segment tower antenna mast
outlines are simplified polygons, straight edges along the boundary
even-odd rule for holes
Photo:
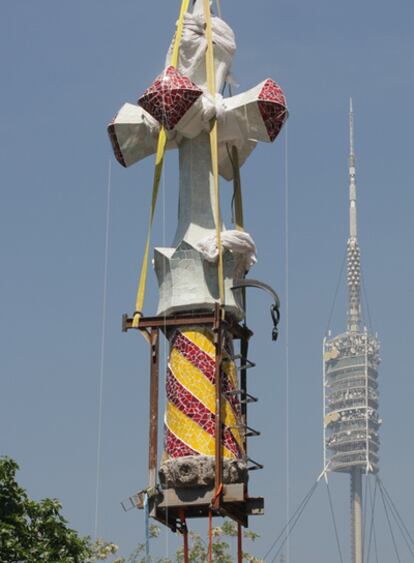
[[[352,99],[350,97],[349,120],[350,152],[349,157],[349,236],[347,246],[347,274],[348,296],[348,331],[356,333],[361,330],[361,284],[360,251],[357,236],[357,216],[356,183],[355,153],[354,144],[354,119]]]

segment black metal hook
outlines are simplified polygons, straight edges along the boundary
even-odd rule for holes
[[[275,341],[278,339],[279,331],[278,327],[280,320],[280,300],[278,295],[274,289],[269,285],[263,282],[257,280],[251,279],[244,279],[238,281],[232,288],[232,290],[241,289],[245,288],[250,287],[258,288],[266,291],[271,294],[274,299],[274,303],[271,307],[271,316],[273,324],[272,335],[272,340]]]

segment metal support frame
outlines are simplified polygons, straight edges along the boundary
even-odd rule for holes
[[[161,317],[141,317],[138,329],[133,326],[133,319],[123,314],[122,323],[122,330],[126,332],[132,329],[138,330],[143,333],[150,346],[150,402],[149,425],[149,478],[147,491],[149,498],[149,507],[151,516],[175,531],[181,531],[183,519],[207,517],[211,509],[215,515],[230,517],[240,526],[248,527],[248,515],[263,515],[264,503],[263,498],[249,498],[247,484],[231,485],[223,485],[223,413],[222,372],[224,353],[224,333],[229,332],[235,340],[240,340],[240,390],[242,421],[244,429],[251,430],[247,425],[247,403],[257,401],[247,393],[247,369],[253,365],[247,359],[249,338],[254,334],[247,327],[236,322],[225,313],[224,309],[217,304],[212,312]],[[195,325],[209,326],[213,330],[216,353],[216,387],[215,406],[216,413],[215,436],[215,483],[214,490],[208,487],[200,487],[192,489],[172,489],[160,490],[157,486],[158,454],[159,392],[159,351],[160,331],[165,332],[172,328]],[[249,435],[257,435],[256,431],[245,431],[243,440],[247,461],[254,464],[249,469],[261,469],[261,465],[247,458],[247,439]],[[130,503],[138,508],[143,508],[144,491],[130,498]]]
[[[220,509],[222,503],[223,463],[223,413],[222,390],[222,372],[223,350],[223,333],[221,309],[217,303],[215,309],[213,333],[214,331],[215,355],[215,495],[213,501],[213,506],[216,510]]]
[[[149,429],[149,489],[155,489],[157,482],[158,443],[158,431],[159,375],[159,328],[152,328],[150,335],[150,406]]]
[[[243,535],[242,528],[240,524],[238,524],[237,537],[237,558],[238,563],[243,563],[243,554],[242,543]]]

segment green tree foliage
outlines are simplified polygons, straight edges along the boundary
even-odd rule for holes
[[[24,489],[16,482],[16,473],[19,468],[16,462],[9,458],[0,458],[0,563],[94,563],[98,561],[110,561],[114,563],[147,563],[145,557],[145,544],[140,544],[128,558],[117,556],[119,549],[117,545],[100,540],[91,543],[90,538],[82,538],[73,530],[68,527],[67,522],[61,514],[61,504],[55,499],[46,499],[39,501],[31,500]],[[225,520],[222,526],[213,529],[213,562],[218,563],[234,563],[230,541],[237,537],[237,527],[233,522]],[[191,563],[205,563],[208,559],[208,545],[198,533],[189,532],[189,557]],[[184,559],[183,547],[177,550],[173,559],[151,556],[151,563],[183,563]],[[150,537],[153,541],[159,536],[160,530],[158,526],[150,525]],[[248,553],[243,553],[243,559],[252,563],[264,563]],[[245,531],[244,538],[254,542],[259,536],[253,532]]]
[[[7,457],[0,459],[0,563],[83,563],[92,554],[88,538],[80,538],[76,532],[67,526],[67,522],[60,513],[62,507],[56,499],[45,499],[38,502],[30,499],[24,489],[17,484],[16,473],[19,468],[16,462]]]
[[[237,526],[231,521],[225,520],[222,526],[213,529],[213,563],[234,563],[234,558],[229,540],[237,537]],[[208,560],[208,545],[198,533],[189,532],[189,561],[192,563],[206,563]],[[128,558],[119,557],[113,560],[112,563],[146,563],[145,552],[145,544],[141,543]],[[184,552],[181,546],[177,551],[173,559],[167,558],[162,558],[151,556],[150,563],[184,563]],[[243,553],[243,560],[252,563],[263,563],[263,560],[257,558],[247,553]],[[150,536],[152,540],[159,536],[160,530],[158,526],[152,525],[150,528]],[[116,553],[118,548],[112,544],[99,543],[100,548],[105,547],[112,554]],[[251,541],[255,541],[259,536],[253,532],[245,531],[244,538]],[[105,550],[97,549],[102,554],[91,561],[101,560],[106,560],[105,554]],[[111,551],[114,546],[116,551]]]

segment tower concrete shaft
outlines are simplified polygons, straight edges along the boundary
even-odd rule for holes
[[[351,474],[351,530],[352,552],[352,563],[363,563],[363,543],[362,538],[363,520],[362,507],[363,503],[362,494],[362,470],[358,467],[353,467]]]

